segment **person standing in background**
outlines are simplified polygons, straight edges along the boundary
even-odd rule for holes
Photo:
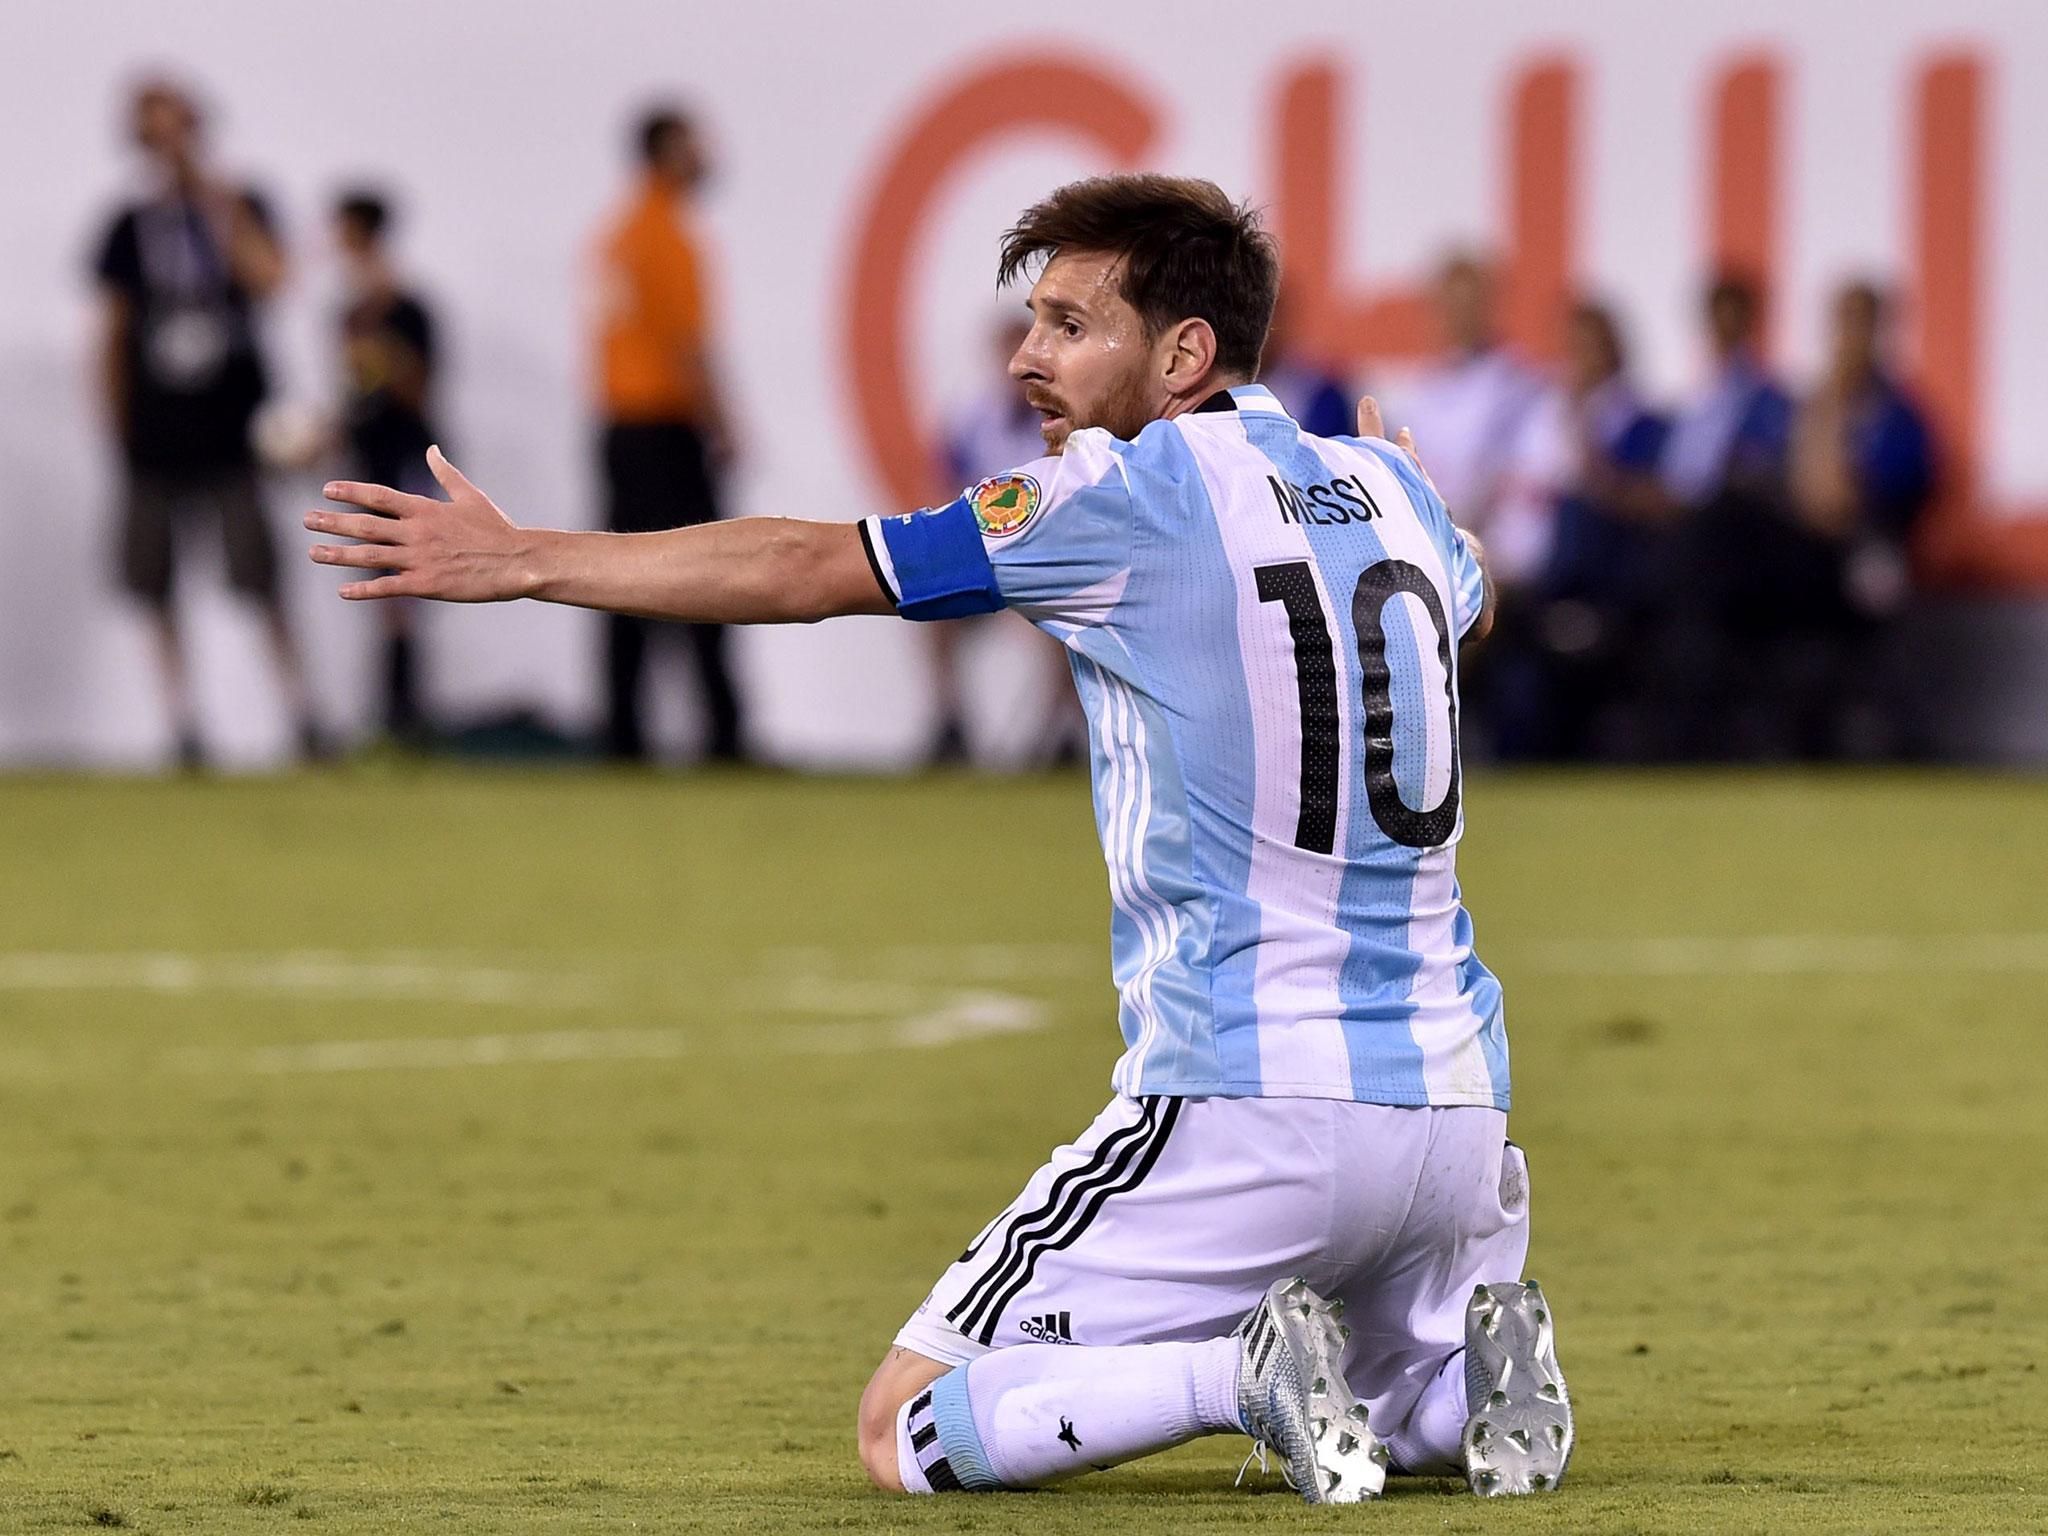
[[[1912,595],[1908,540],[1935,487],[1936,464],[1931,434],[1921,410],[1890,372],[1886,337],[1891,309],[1881,288],[1869,281],[1853,281],[1838,289],[1832,308],[1833,333],[1827,370],[1799,407],[1792,438],[1791,474],[1794,514],[1811,545],[1814,581],[1806,603],[1806,626],[1823,652],[1808,747],[1820,753],[1857,757],[1896,755],[1905,744],[1902,712],[1892,669],[1876,662],[1884,637]]]
[[[1708,289],[1703,310],[1710,356],[1709,376],[1705,388],[1678,412],[1662,456],[1661,474],[1667,493],[1681,515],[1699,515],[1721,502],[1736,500],[1778,508],[1782,503],[1792,409],[1790,398],[1762,361],[1759,340],[1763,300],[1756,284],[1740,275],[1719,276]]]
[[[1260,369],[1260,382],[1270,389],[1306,433],[1320,437],[1350,436],[1355,426],[1353,394],[1331,368],[1301,324],[1285,286],[1279,293],[1267,350]]]
[[[94,265],[101,305],[100,390],[121,450],[124,484],[119,564],[124,587],[149,608],[178,762],[188,770],[202,767],[205,757],[173,596],[176,551],[189,522],[199,516],[223,530],[230,585],[257,605],[303,757],[326,755],[280,592],[275,546],[267,518],[250,428],[269,388],[255,311],[282,288],[288,268],[269,208],[256,192],[213,177],[205,163],[203,115],[191,90],[168,79],[150,79],[133,92],[129,125],[153,183],[147,195],[121,210],[102,236]]]
[[[598,248],[600,317],[597,344],[608,528],[618,532],[650,532],[715,521],[719,516],[717,479],[733,455],[729,419],[713,360],[703,258],[691,217],[691,201],[707,179],[709,164],[700,133],[688,114],[664,105],[644,114],[635,138],[641,176],[626,205],[604,225]],[[640,689],[653,636],[676,627],[614,613],[607,616],[608,709],[604,745],[612,759],[636,762],[648,759]],[[735,763],[744,759],[742,714],[728,664],[726,628],[715,624],[679,625],[691,644],[707,716],[707,758]]]
[[[1656,649],[1662,717],[1655,754],[1687,760],[1775,758],[1789,754],[1788,721],[1798,682],[1784,673],[1782,639],[1812,583],[1810,550],[1790,511],[1787,478],[1793,403],[1762,360],[1760,340],[1764,298],[1756,284],[1740,274],[1722,274],[1708,286],[1702,311],[1710,363],[1705,387],[1678,410],[1659,462],[1659,475],[1674,539],[1673,561],[1679,575]]]
[[[1398,395],[1403,417],[1425,453],[1435,482],[1464,525],[1483,539],[1496,581],[1507,588],[1532,577],[1541,562],[1543,533],[1502,525],[1503,494],[1513,469],[1513,454],[1524,423],[1542,395],[1543,379],[1503,342],[1498,328],[1496,280],[1491,264],[1470,252],[1457,252],[1441,263],[1432,294],[1444,350]]]
[[[1668,536],[1656,471],[1669,423],[1645,404],[1631,375],[1620,325],[1606,305],[1581,300],[1566,318],[1563,376],[1532,414],[1523,435],[1513,495],[1542,497],[1551,531],[1545,563],[1534,585],[1533,633],[1542,658],[1542,686],[1518,703],[1535,716],[1526,728],[1540,740],[1540,755],[1568,759],[1629,760],[1644,751],[1638,659],[1643,636],[1665,600],[1669,575]]]
[[[402,281],[392,261],[388,241],[391,214],[387,198],[372,190],[355,190],[338,198],[333,213],[334,235],[343,262],[347,296],[339,322],[344,379],[343,429],[353,474],[420,494],[430,492],[433,483],[425,463],[426,450],[438,440],[430,419],[437,354],[436,331],[429,308]],[[383,727],[390,740],[410,746],[422,746],[429,735],[419,699],[415,612],[411,603],[386,604],[383,616],[385,630]]]
[[[1535,685],[1535,643],[1530,631],[1530,587],[1539,574],[1548,548],[1548,506],[1508,495],[1521,436],[1542,395],[1543,380],[1504,343],[1499,332],[1495,273],[1490,263],[1469,252],[1454,252],[1440,265],[1432,298],[1445,350],[1397,396],[1396,414],[1406,421],[1448,506],[1455,508],[1460,523],[1482,539],[1497,589],[1498,612],[1493,632],[1464,666],[1468,756],[1528,757],[1540,750],[1525,730],[1529,716],[1516,702]]]

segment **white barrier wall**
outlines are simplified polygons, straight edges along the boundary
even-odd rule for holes
[[[579,264],[593,224],[627,184],[626,127],[650,95],[688,99],[713,128],[723,173],[705,209],[723,290],[723,344],[746,429],[735,511],[847,518],[896,504],[855,395],[869,386],[920,435],[937,404],[979,384],[986,366],[994,239],[1015,208],[1063,178],[1119,163],[1119,133],[1157,167],[1200,173],[1265,201],[1289,191],[1277,145],[1330,103],[1331,304],[1409,286],[1451,242],[1508,243],[1520,218],[1562,245],[1577,279],[1620,301],[1651,383],[1676,391],[1693,370],[1692,298],[1715,241],[1765,240],[1780,283],[1779,353],[1797,371],[1814,359],[1821,297],[1843,269],[1908,272],[1930,238],[1915,178],[1929,61],[1975,59],[1982,67],[1972,406],[1987,502],[2048,501],[2048,293],[2026,256],[2048,247],[2048,9],[2011,0],[1730,3],[1709,9],[1632,3],[1383,5],[1187,0],[1039,5],[1027,14],[917,0],[732,6],[609,0],[597,7],[225,0],[179,5],[96,0],[78,6],[10,6],[0,30],[0,520],[0,762],[154,763],[166,739],[140,622],[112,591],[109,462],[90,385],[91,246],[134,171],[119,138],[126,82],[145,67],[188,74],[215,104],[219,160],[274,193],[293,239],[299,275],[272,321],[287,394],[324,396],[332,273],[320,213],[341,183],[376,180],[404,197],[403,250],[442,310],[452,348],[445,414],[455,458],[518,518],[585,524],[595,508]],[[930,707],[923,651],[909,625],[853,619],[830,629],[748,633],[739,652],[761,744],[805,763],[905,760],[924,740]],[[430,697],[465,714],[530,701],[565,728],[589,725],[597,702],[597,628],[588,616],[529,605],[430,616]],[[229,760],[256,765],[283,752],[283,725],[249,625],[208,570],[187,583],[209,727]],[[1777,135],[1755,218],[1715,222],[1716,92],[1744,56],[1775,70]],[[320,689],[339,725],[366,719],[374,616],[331,599],[334,576],[293,562],[290,581]],[[981,643],[989,718],[1035,675],[1011,634]],[[1563,137],[1523,121],[1519,85],[1546,60],[1567,93]],[[1514,165],[1546,166],[1546,144],[1570,171],[1550,210],[1515,202]],[[887,260],[897,230],[904,311],[857,317],[888,291],[855,282],[857,261]],[[921,219],[874,205],[883,185],[929,190]],[[290,545],[304,487],[279,488],[278,523]],[[1009,89],[999,67],[1028,58],[1037,70]],[[901,324],[901,369],[880,343]],[[944,131],[916,125],[938,103]]]

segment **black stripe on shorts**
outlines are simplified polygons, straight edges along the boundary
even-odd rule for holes
[[[1145,1133],[1151,1123],[1152,1101],[1140,1101],[1141,1118],[1106,1135],[1084,1163],[1057,1176],[1040,1205],[1013,1217],[993,1262],[979,1275],[947,1315],[949,1320],[967,1332],[970,1326],[964,1319],[979,1313],[982,1304],[1014,1263],[1020,1245],[1042,1230],[1053,1228],[1081,1194],[1075,1186],[1099,1176],[1124,1145]]]
[[[979,1339],[987,1345],[1002,1314],[1030,1284],[1040,1258],[1047,1252],[1064,1250],[1078,1240],[1110,1197],[1137,1189],[1161,1156],[1184,1101],[1178,1097],[1165,1099],[1165,1108],[1154,1133],[1138,1148],[1133,1149],[1135,1160],[1127,1156],[1118,1174],[1092,1188],[1075,1221],[1056,1237],[1051,1237],[1031,1247],[1014,1279],[997,1297]]]
[[[1158,1159],[1183,1101],[1177,1097],[1153,1096],[1140,1101],[1143,1113],[1137,1122],[1105,1137],[1090,1164],[1060,1190],[1056,1184],[1037,1218],[1014,1226],[999,1262],[979,1279],[968,1295],[948,1316],[963,1332],[989,1345],[1002,1314],[1030,1282],[1042,1252],[1067,1248],[1084,1232],[1110,1195],[1136,1188]]]

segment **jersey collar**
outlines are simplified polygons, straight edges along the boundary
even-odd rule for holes
[[[1195,412],[1230,411],[1287,416],[1287,412],[1275,396],[1265,386],[1254,383],[1218,390],[1194,408]]]

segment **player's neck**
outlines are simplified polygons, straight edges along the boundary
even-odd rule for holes
[[[1168,420],[1195,410],[1217,393],[1253,382],[1248,375],[1233,373],[1211,372],[1199,387],[1170,397],[1165,407],[1157,419]]]

